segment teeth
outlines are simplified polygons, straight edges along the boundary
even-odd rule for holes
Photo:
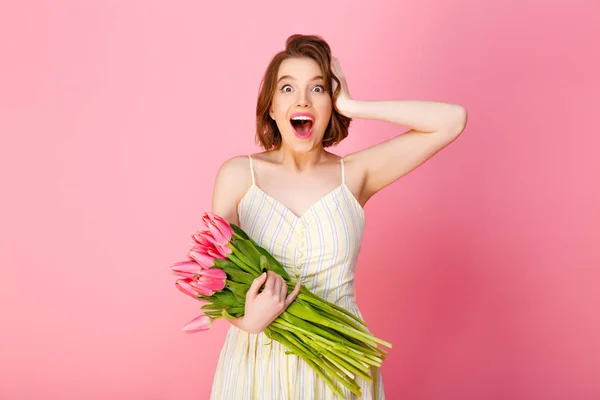
[[[297,117],[293,117],[292,120],[305,120],[312,121],[313,119],[307,116],[295,116]]]

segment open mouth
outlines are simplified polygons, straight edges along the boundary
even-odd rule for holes
[[[313,118],[306,116],[294,116],[290,121],[293,128],[297,135],[301,137],[305,137],[310,135],[312,131],[313,123]]]

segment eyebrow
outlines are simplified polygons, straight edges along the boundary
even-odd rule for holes
[[[297,79],[290,75],[283,75],[278,79],[278,83],[282,80],[286,79],[295,80]],[[324,80],[323,76],[319,75],[315,76],[309,81],[321,80]]]

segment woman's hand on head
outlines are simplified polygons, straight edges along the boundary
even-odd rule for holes
[[[347,112],[348,106],[352,100],[345,77],[342,70],[341,65],[339,61],[336,57],[332,57],[331,64],[331,70],[334,75],[339,79],[340,83],[340,92],[336,100],[335,105],[339,112],[348,117]],[[332,78],[332,88],[333,94],[338,86],[335,80]]]
[[[244,330],[250,333],[260,333],[278,317],[291,303],[296,297],[300,290],[300,283],[297,283],[293,291],[287,296],[288,287],[284,279],[279,275],[271,271],[268,271],[255,279],[249,289],[246,295],[245,311],[239,325],[240,329]],[[259,290],[264,285],[264,289],[259,294]]]

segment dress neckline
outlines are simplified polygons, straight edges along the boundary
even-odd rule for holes
[[[328,192],[320,198],[301,214],[299,215],[292,211],[281,201],[267,193],[254,183],[253,183],[244,195],[240,201],[240,205],[242,203],[253,189],[257,190],[263,194],[267,198],[271,200],[274,204],[278,205],[293,217],[295,221],[303,220],[314,208],[324,200],[330,198],[337,192],[346,189],[352,200],[351,200],[357,207],[360,211],[361,218],[364,218],[364,210],[354,195],[350,190],[345,183],[343,183]]]

